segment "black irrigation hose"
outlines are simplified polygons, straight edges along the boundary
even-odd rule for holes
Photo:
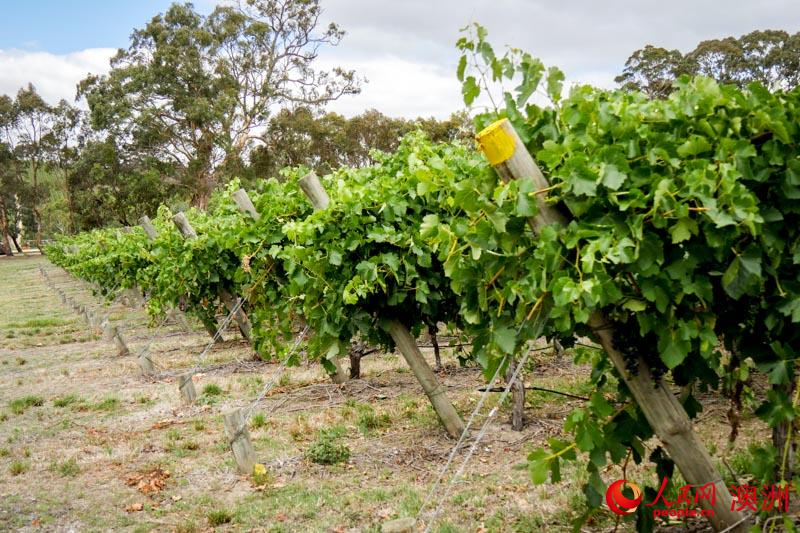
[[[531,390],[551,393],[585,401],[590,401],[590,398],[551,389],[541,387],[531,386],[526,386],[524,390]],[[482,387],[476,390],[481,392],[485,391],[494,392],[502,392],[506,389],[503,387],[493,387],[489,389],[486,387]]]

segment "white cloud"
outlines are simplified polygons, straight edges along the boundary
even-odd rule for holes
[[[358,114],[370,108],[374,108],[385,114],[393,116],[418,117],[418,116],[444,118],[458,109],[460,100],[459,85],[454,75],[432,64],[415,62],[410,60],[387,55],[387,56],[341,62],[343,67],[356,70],[357,74],[367,78],[368,83],[364,84],[359,95],[344,97],[328,105],[327,109],[348,116]],[[318,66],[322,68],[329,68],[334,65],[323,59]]]
[[[110,58],[117,52],[113,48],[91,48],[67,54],[54,54],[46,52],[30,51],[14,49],[0,51],[0,94],[6,94],[13,97],[19,89],[30,82],[34,85],[41,96],[52,105],[62,98],[72,102],[75,97],[77,84],[90,73],[102,74],[108,71]]]

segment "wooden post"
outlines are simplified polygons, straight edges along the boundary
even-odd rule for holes
[[[101,322],[100,327],[102,331],[103,339],[107,341],[111,342],[115,335],[115,329],[108,320],[107,318]]]
[[[187,240],[189,239],[196,238],[197,234],[191,225],[187,217],[182,211],[172,217],[173,222],[180,232],[183,237]]]
[[[524,382],[522,376],[522,372],[519,372],[517,378],[513,380],[511,385],[512,399],[512,429],[516,431],[522,431],[524,424],[524,416],[525,394]],[[506,376],[506,383],[510,382],[512,379],[517,367],[517,360],[510,356]]]
[[[197,234],[191,225],[184,213],[179,213],[173,216],[173,222],[186,240],[196,238]],[[252,327],[250,322],[244,310],[240,307],[238,311],[233,315],[243,336],[246,340],[251,341]],[[229,311],[232,311],[235,305],[235,299],[229,291],[223,288],[219,294],[220,299]],[[205,325],[208,330],[208,324],[203,324]]]
[[[149,217],[147,215],[143,215],[139,220],[141,226],[144,230],[147,236],[150,241],[154,241],[157,237],[157,232]]]
[[[131,354],[128,348],[117,327],[115,326],[113,327],[114,333],[112,339],[117,348],[119,356],[127,356]]]
[[[145,350],[138,356],[138,362],[141,371],[143,375],[148,376],[155,374],[155,367],[148,351],[149,350]]]
[[[244,417],[240,409],[235,409],[223,414],[225,430],[227,437],[235,458],[239,471],[244,474],[251,474],[256,461],[254,452]]]
[[[622,352],[615,348],[613,329],[607,317],[599,309],[590,316],[588,324],[624,380],[651,427],[662,443],[666,451],[678,467],[687,483],[697,486],[713,483],[717,492],[714,504],[706,500],[699,502],[704,508],[714,510],[709,519],[714,529],[739,532],[747,531],[748,526],[742,513],[733,511],[731,495],[708,452],[693,430],[691,421],[681,405],[662,380],[656,383],[645,360],[638,359],[638,371],[636,375],[629,374]],[[489,161],[503,180],[524,179],[533,180],[538,191],[550,186],[511,124],[506,118],[489,125],[475,137]],[[535,195],[538,208],[537,215],[528,220],[536,235],[547,224],[565,224],[568,219],[553,206],[547,204],[544,193]]]
[[[178,376],[179,390],[185,403],[192,404],[196,401],[197,395],[193,380],[193,372],[188,372]]]
[[[316,174],[312,172],[299,179],[298,183],[301,189],[307,197],[312,205],[316,210],[326,209],[330,202],[329,197]]]
[[[238,325],[240,331],[242,335],[246,340],[251,341],[252,337],[252,327],[248,317],[247,316],[240,306],[233,315]],[[221,289],[219,293],[220,299],[228,310],[229,312],[233,311],[236,306],[236,298],[226,289]]]
[[[464,424],[454,407],[445,394],[445,387],[439,383],[433,371],[424,358],[415,340],[406,326],[396,320],[392,320],[389,324],[389,333],[428,397],[434,409],[448,433],[452,438],[459,438],[464,430]]]
[[[326,209],[330,202],[328,195],[321,183],[319,179],[314,172],[311,172],[300,179],[298,183],[301,189],[304,193],[315,210],[319,210]],[[338,358],[328,360],[335,366],[335,372],[329,375],[335,384],[340,384],[346,382],[348,378]]]
[[[260,218],[260,214],[256,210],[253,203],[244,189],[240,189],[233,193],[232,197],[237,206],[241,211],[249,214],[254,220],[258,221]]]

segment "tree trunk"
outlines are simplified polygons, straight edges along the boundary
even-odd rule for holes
[[[41,214],[38,208],[38,161],[34,158],[32,165],[32,181],[33,185],[32,206],[36,227],[35,240],[37,248],[41,251],[42,247],[42,231]]]
[[[350,379],[360,379],[361,375],[361,370],[360,365],[362,356],[362,352],[358,348],[354,349],[352,347],[349,354],[350,364],[350,370],[349,375]]]
[[[10,235],[8,227],[8,221],[6,208],[4,200],[0,194],[0,229],[2,232],[2,242],[5,255],[12,257],[13,253]]]
[[[524,428],[524,424],[525,389],[521,371],[516,378],[512,383],[512,379],[517,367],[517,362],[514,357],[510,357],[506,375],[506,382],[511,383],[512,401],[512,416],[511,421],[513,430],[520,431]]]
[[[243,338],[249,342],[252,342],[252,325],[247,315],[241,305],[233,317],[237,324]],[[226,289],[221,289],[219,293],[220,298],[230,313],[236,306],[236,298]]]
[[[215,320],[208,318],[202,318],[201,322],[208,334],[212,339],[216,338],[216,343],[224,342],[224,338],[221,331],[218,332],[219,327]]]
[[[560,363],[563,359],[564,355],[564,351],[563,347],[558,339],[554,338],[552,343],[553,345],[553,350],[554,360]]]
[[[437,332],[437,324],[432,324],[428,326],[428,330],[431,342],[434,352],[434,359],[435,363],[434,370],[438,372],[442,370],[442,366],[440,352],[440,348],[438,343]]]
[[[697,486],[713,483],[716,491],[716,502],[701,501],[703,507],[715,511],[709,518],[714,529],[720,531],[745,532],[748,528],[745,517],[742,513],[733,511],[732,498],[729,491],[706,449],[693,430],[691,421],[677,399],[666,386],[663,380],[655,381],[645,360],[638,359],[638,375],[630,375],[624,356],[616,347],[611,323],[599,309],[590,316],[588,324],[625,382],[648,422],[681,472],[688,483]],[[478,143],[489,161],[503,180],[529,179],[534,181],[536,190],[545,190],[549,185],[509,121],[503,118],[477,134]],[[546,203],[546,194],[536,194],[538,214],[528,221],[537,236],[545,226],[552,224],[566,225],[568,219],[554,207]]]
[[[793,431],[793,421],[781,422],[776,426],[772,428],[772,439],[778,458],[774,474],[774,480],[776,483],[784,480],[793,480],[793,474],[794,458],[796,447]],[[781,392],[791,399],[794,392],[794,382],[790,381],[789,383],[772,385],[772,389],[777,392]]]
[[[23,254],[24,254],[23,250],[18,242],[17,238],[12,234],[10,236],[15,248],[17,249],[18,253]]]

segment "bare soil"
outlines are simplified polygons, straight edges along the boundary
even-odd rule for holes
[[[177,322],[159,328],[134,301],[106,306],[82,283],[38,256],[0,259],[0,445],[0,529],[24,531],[361,531],[379,531],[384,521],[417,514],[453,447],[402,359],[394,354],[374,354],[362,360],[362,379],[335,386],[317,364],[288,368],[268,395],[254,407],[249,430],[260,461],[267,466],[269,481],[259,486],[238,473],[223,431],[221,413],[231,408],[250,406],[281,365],[254,360],[251,350],[233,329],[225,332],[226,341],[210,349],[194,382],[201,398],[193,407],[182,404],[175,376],[195,365],[209,338],[198,323],[185,332]],[[561,483],[533,487],[524,468],[527,452],[561,433],[565,416],[583,401],[542,392],[529,392],[524,431],[511,431],[509,406],[502,406],[457,484],[444,483],[427,508],[430,512],[441,504],[441,514],[432,531],[568,531],[581,508],[581,486],[587,477],[580,466],[568,469]],[[113,343],[107,342],[49,288],[38,270],[42,265],[55,283],[99,314],[107,314],[120,329],[135,355],[148,344],[158,372],[153,378],[141,377],[135,356],[119,357]],[[746,416],[737,445],[727,448],[726,403],[708,400],[696,428],[718,458],[737,465],[749,440],[766,430],[751,416]],[[555,361],[548,351],[540,351],[525,378],[529,384],[584,395],[591,391],[585,385],[590,367],[573,365],[569,356]],[[439,374],[458,410],[467,417],[479,399],[484,381],[479,369],[460,367],[450,348],[443,349],[445,368]],[[323,431],[337,431],[351,452],[348,461],[334,465],[319,465],[306,458],[309,449]],[[630,466],[629,477],[655,484],[652,465]],[[616,524],[610,513],[583,527],[584,531],[612,531]],[[620,477],[620,467],[610,466],[602,473],[607,482]],[[486,406],[496,406],[498,394],[492,394]],[[618,531],[632,530],[631,524],[622,523]],[[466,453],[466,448],[456,456],[457,465]]]

